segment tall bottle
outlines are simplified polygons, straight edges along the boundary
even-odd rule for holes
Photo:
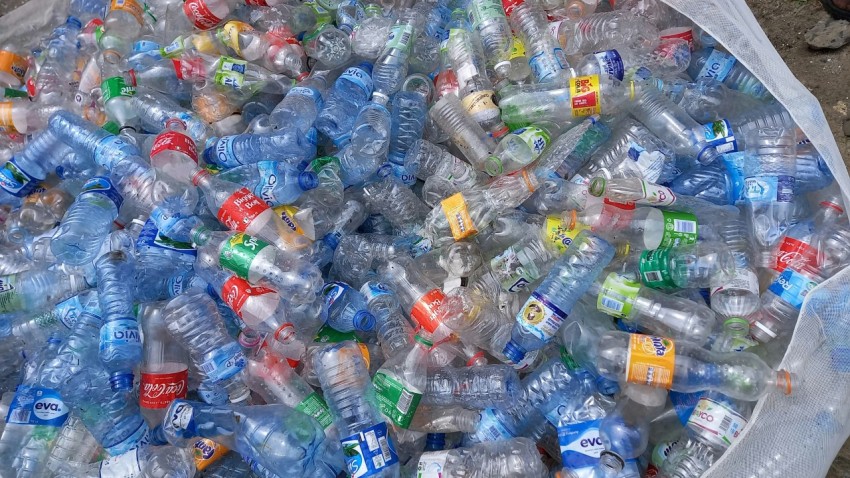
[[[412,342],[406,350],[402,350],[387,360],[375,374],[372,380],[380,412],[396,426],[405,429],[409,428],[412,420],[426,387],[428,357],[433,346],[430,334],[424,331],[420,331],[414,337]]]
[[[480,443],[448,451],[432,451],[421,454],[414,465],[420,476],[428,476],[432,473],[439,473],[439,476],[453,478],[482,478],[496,476],[507,478],[541,478],[547,476],[547,470],[540,458],[540,454],[533,441],[527,438],[511,438],[511,439]]]
[[[419,13],[412,9],[407,9],[401,13],[395,25],[391,28],[382,52],[375,62],[372,73],[372,78],[374,86],[373,99],[384,104],[388,103],[391,96],[400,90],[403,80],[407,75],[409,55],[414,37],[416,17]]]
[[[486,365],[475,367],[464,367],[460,368],[446,367],[429,372],[426,387],[421,401],[421,405],[431,405],[446,406],[457,405],[469,408],[481,409],[492,408],[505,408],[513,406],[518,399],[521,390],[519,378],[516,371],[512,367],[505,365]]]
[[[150,426],[154,427],[161,422],[166,408],[172,400],[185,398],[188,391],[188,356],[185,349],[179,346],[169,334],[162,313],[166,303],[152,303],[143,305],[139,313],[144,335],[144,354],[140,369],[141,377],[139,388],[139,403],[142,413]]]
[[[399,477],[399,460],[394,441],[386,422],[380,411],[374,389],[371,383],[368,369],[358,346],[352,342],[348,341],[322,347],[313,358],[313,364],[330,410],[341,437],[340,442],[344,451],[347,466],[352,476]],[[382,457],[376,461],[372,458]]]
[[[112,228],[113,222],[117,217],[124,200],[108,177],[97,176],[88,180],[83,187],[82,191],[65,214],[50,244],[51,251],[59,262],[71,265],[83,265],[93,261],[104,239]]]
[[[705,77],[721,82],[731,89],[740,91],[760,100],[766,100],[771,98],[771,94],[764,85],[731,54],[712,48],[707,48],[694,53],[692,60],[687,72],[695,81]]]
[[[434,121],[451,139],[466,159],[479,171],[487,171],[489,158],[496,147],[496,142],[466,111],[456,95],[449,94],[442,97],[429,111],[429,115]],[[493,166],[488,169],[494,170]]]
[[[318,130],[337,144],[340,144],[344,137],[348,135],[354,125],[354,121],[360,108],[366,104],[373,92],[372,71],[372,63],[362,62],[355,66],[347,68],[335,82],[330,91],[315,121],[315,125]]]

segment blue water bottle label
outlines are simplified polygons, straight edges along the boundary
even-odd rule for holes
[[[153,218],[149,218],[144,225],[140,233],[136,243],[139,249],[146,246],[159,248],[186,254],[194,257],[198,252],[192,246],[192,244],[173,240],[161,234],[154,221]]]
[[[204,356],[203,362],[199,366],[210,382],[216,383],[227,379],[233,376],[242,370],[246,365],[246,360],[238,343],[232,342]]]
[[[763,176],[747,177],[744,182],[744,200],[751,202],[791,202],[794,197],[795,177],[786,175],[778,176]]]
[[[582,476],[594,467],[597,463],[601,454],[605,449],[599,433],[599,426],[601,419],[570,423],[558,426],[558,436],[562,462],[569,470]]]
[[[349,474],[351,478],[369,477],[376,474],[385,468],[395,465],[399,459],[385,422],[381,422],[358,433],[340,440]]]
[[[601,73],[612,76],[618,80],[622,81],[624,77],[624,65],[621,57],[617,50],[608,50],[594,53],[600,68]]]
[[[745,183],[744,176],[744,166],[747,156],[745,152],[726,153],[722,157],[727,172],[730,179],[730,190],[729,192],[730,204],[734,204],[743,199],[744,195],[744,187]]]
[[[544,83],[553,80],[558,73],[565,68],[566,61],[561,61],[558,55],[564,56],[560,49],[556,49],[552,52],[547,52],[541,51],[529,58],[528,63],[532,72],[539,83]]]
[[[132,49],[133,53],[148,53],[155,52],[157,57],[159,54],[159,50],[161,47],[158,43],[148,40],[141,40],[134,42]]]
[[[698,80],[702,78],[709,78],[722,82],[726,79],[737,60],[733,56],[714,49],[707,59],[706,62],[694,80]]]
[[[799,310],[801,308],[806,296],[818,285],[818,282],[811,279],[789,267],[785,269],[779,277],[769,286],[769,290],[789,304]]]
[[[113,320],[106,323],[100,328],[100,350],[102,354],[112,348],[118,348],[129,345],[137,344],[141,344],[138,322],[132,318],[123,318],[121,319]]]
[[[62,400],[60,395],[57,391],[47,388],[22,385],[16,391],[6,418],[6,422],[13,424],[59,427],[63,425],[68,417],[69,409]]]
[[[536,291],[531,295],[517,315],[516,319],[519,325],[536,337],[542,341],[547,342],[556,334],[564,320],[569,315]]]
[[[13,195],[19,197],[23,197],[33,192],[41,180],[29,174],[17,165],[17,158],[14,157],[6,163],[0,171],[0,188]]]
[[[316,105],[317,109],[321,109],[323,105],[323,100],[321,94],[313,88],[301,87],[293,87],[288,93],[288,95],[304,96],[311,99]]]
[[[236,167],[242,164],[241,162],[234,152],[233,145],[239,135],[221,136],[214,144],[212,151],[212,158],[210,158],[214,164],[223,168],[227,169]],[[204,159],[208,159],[206,155]]]
[[[259,178],[252,192],[263,200],[267,204],[272,207],[283,204],[275,195],[275,190],[279,181],[278,172],[278,166],[283,163],[275,161],[262,161],[257,164]]]
[[[372,281],[364,283],[360,290],[360,291],[368,301],[372,301],[382,296],[392,296],[393,292],[385,285],[383,283]]]
[[[714,147],[719,154],[730,153],[738,151],[738,145],[730,123],[726,120],[718,120],[693,129],[695,135],[697,139],[705,138],[708,147]]]
[[[476,431],[470,436],[477,442],[484,442],[504,440],[513,438],[513,434],[499,421],[493,410],[489,409],[485,409],[480,414],[480,419]]]
[[[340,79],[345,79],[358,86],[364,93],[366,97],[371,96],[373,89],[373,81],[367,72],[357,67],[348,67],[341,76]]]
[[[103,196],[112,201],[119,211],[123,202],[123,197],[117,190],[109,178],[102,176],[91,177],[84,185],[83,189],[79,196],[90,195],[94,194]]]
[[[111,170],[114,160],[121,159],[131,156],[139,156],[139,151],[137,147],[118,136],[110,135],[100,140],[95,147],[93,155],[95,162],[99,165]]]
[[[404,185],[411,186],[416,183],[417,179],[415,175],[410,173],[404,166],[397,164],[393,163],[389,163],[392,170],[393,175],[401,180]]]
[[[330,308],[336,300],[344,294],[350,288],[348,285],[341,282],[330,282],[325,285],[322,290],[322,294],[327,307]]]

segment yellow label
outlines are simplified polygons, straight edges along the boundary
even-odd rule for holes
[[[240,56],[242,54],[239,42],[239,34],[247,31],[251,31],[254,29],[249,25],[242,22],[233,20],[228,22],[219,30],[218,37],[222,42],[224,44],[230,48]]]
[[[631,334],[630,339],[629,351],[626,365],[627,381],[632,383],[670,389],[672,385],[675,363],[675,344],[673,340],[667,338],[637,334]]]
[[[110,10],[115,11],[124,11],[134,16],[139,24],[143,24],[143,17],[144,9],[138,4],[136,0],[112,0]]]
[[[570,104],[573,117],[580,117],[601,114],[600,87],[598,74],[587,76],[575,77],[569,79],[570,98]]]
[[[274,212],[278,215],[289,228],[293,232],[300,235],[304,235],[304,231],[298,224],[295,219],[295,215],[300,211],[297,207],[289,205],[279,205],[273,208]]]
[[[217,54],[217,50],[215,46],[213,38],[212,39],[213,33],[210,31],[197,33],[191,36],[191,42],[193,47],[199,52],[209,54]]]
[[[4,50],[0,50],[0,71],[12,75],[18,79],[18,81],[22,83],[28,67],[26,58],[20,56],[12,52]]]
[[[513,40],[512,47],[509,59],[512,60],[519,58],[526,58],[526,51],[524,45],[521,40],[517,37],[513,35]]]
[[[461,193],[457,193],[441,202],[441,206],[448,222],[454,239],[459,240],[468,237],[477,233],[477,230],[470,216],[465,199]]]
[[[551,215],[546,217],[545,226],[545,239],[553,243],[561,254],[565,253],[570,244],[581,231],[589,228],[582,223],[573,220],[569,222],[560,216],[555,215]],[[575,215],[574,210],[571,214]]]
[[[210,465],[218,460],[223,456],[230,451],[228,448],[209,439],[201,438],[193,445],[193,455],[196,467],[199,471],[203,471]]]

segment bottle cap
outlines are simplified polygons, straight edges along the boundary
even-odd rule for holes
[[[505,346],[502,352],[505,357],[516,365],[522,362],[526,355],[526,351],[516,344],[511,340],[505,345]]]
[[[375,328],[376,321],[374,315],[367,311],[360,310],[356,313],[353,320],[354,325],[357,330],[365,331],[369,331]]]
[[[485,170],[487,174],[494,177],[502,174],[503,170],[503,165],[499,157],[493,156],[489,156],[485,161]]]
[[[305,191],[311,190],[317,188],[319,184],[318,176],[314,172],[310,171],[304,171],[299,174],[298,178],[298,182],[301,189]]]
[[[599,197],[603,196],[607,182],[605,178],[601,177],[595,177],[591,182],[588,188],[588,191],[592,196]]]

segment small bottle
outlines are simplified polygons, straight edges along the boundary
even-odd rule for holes
[[[188,391],[188,356],[185,349],[181,348],[168,333],[162,314],[164,303],[157,304],[145,304],[140,311],[140,315],[144,337],[144,355],[140,369],[141,375],[139,390],[139,404],[142,412],[151,427],[158,425],[164,416],[165,409],[172,400],[185,398]]]

